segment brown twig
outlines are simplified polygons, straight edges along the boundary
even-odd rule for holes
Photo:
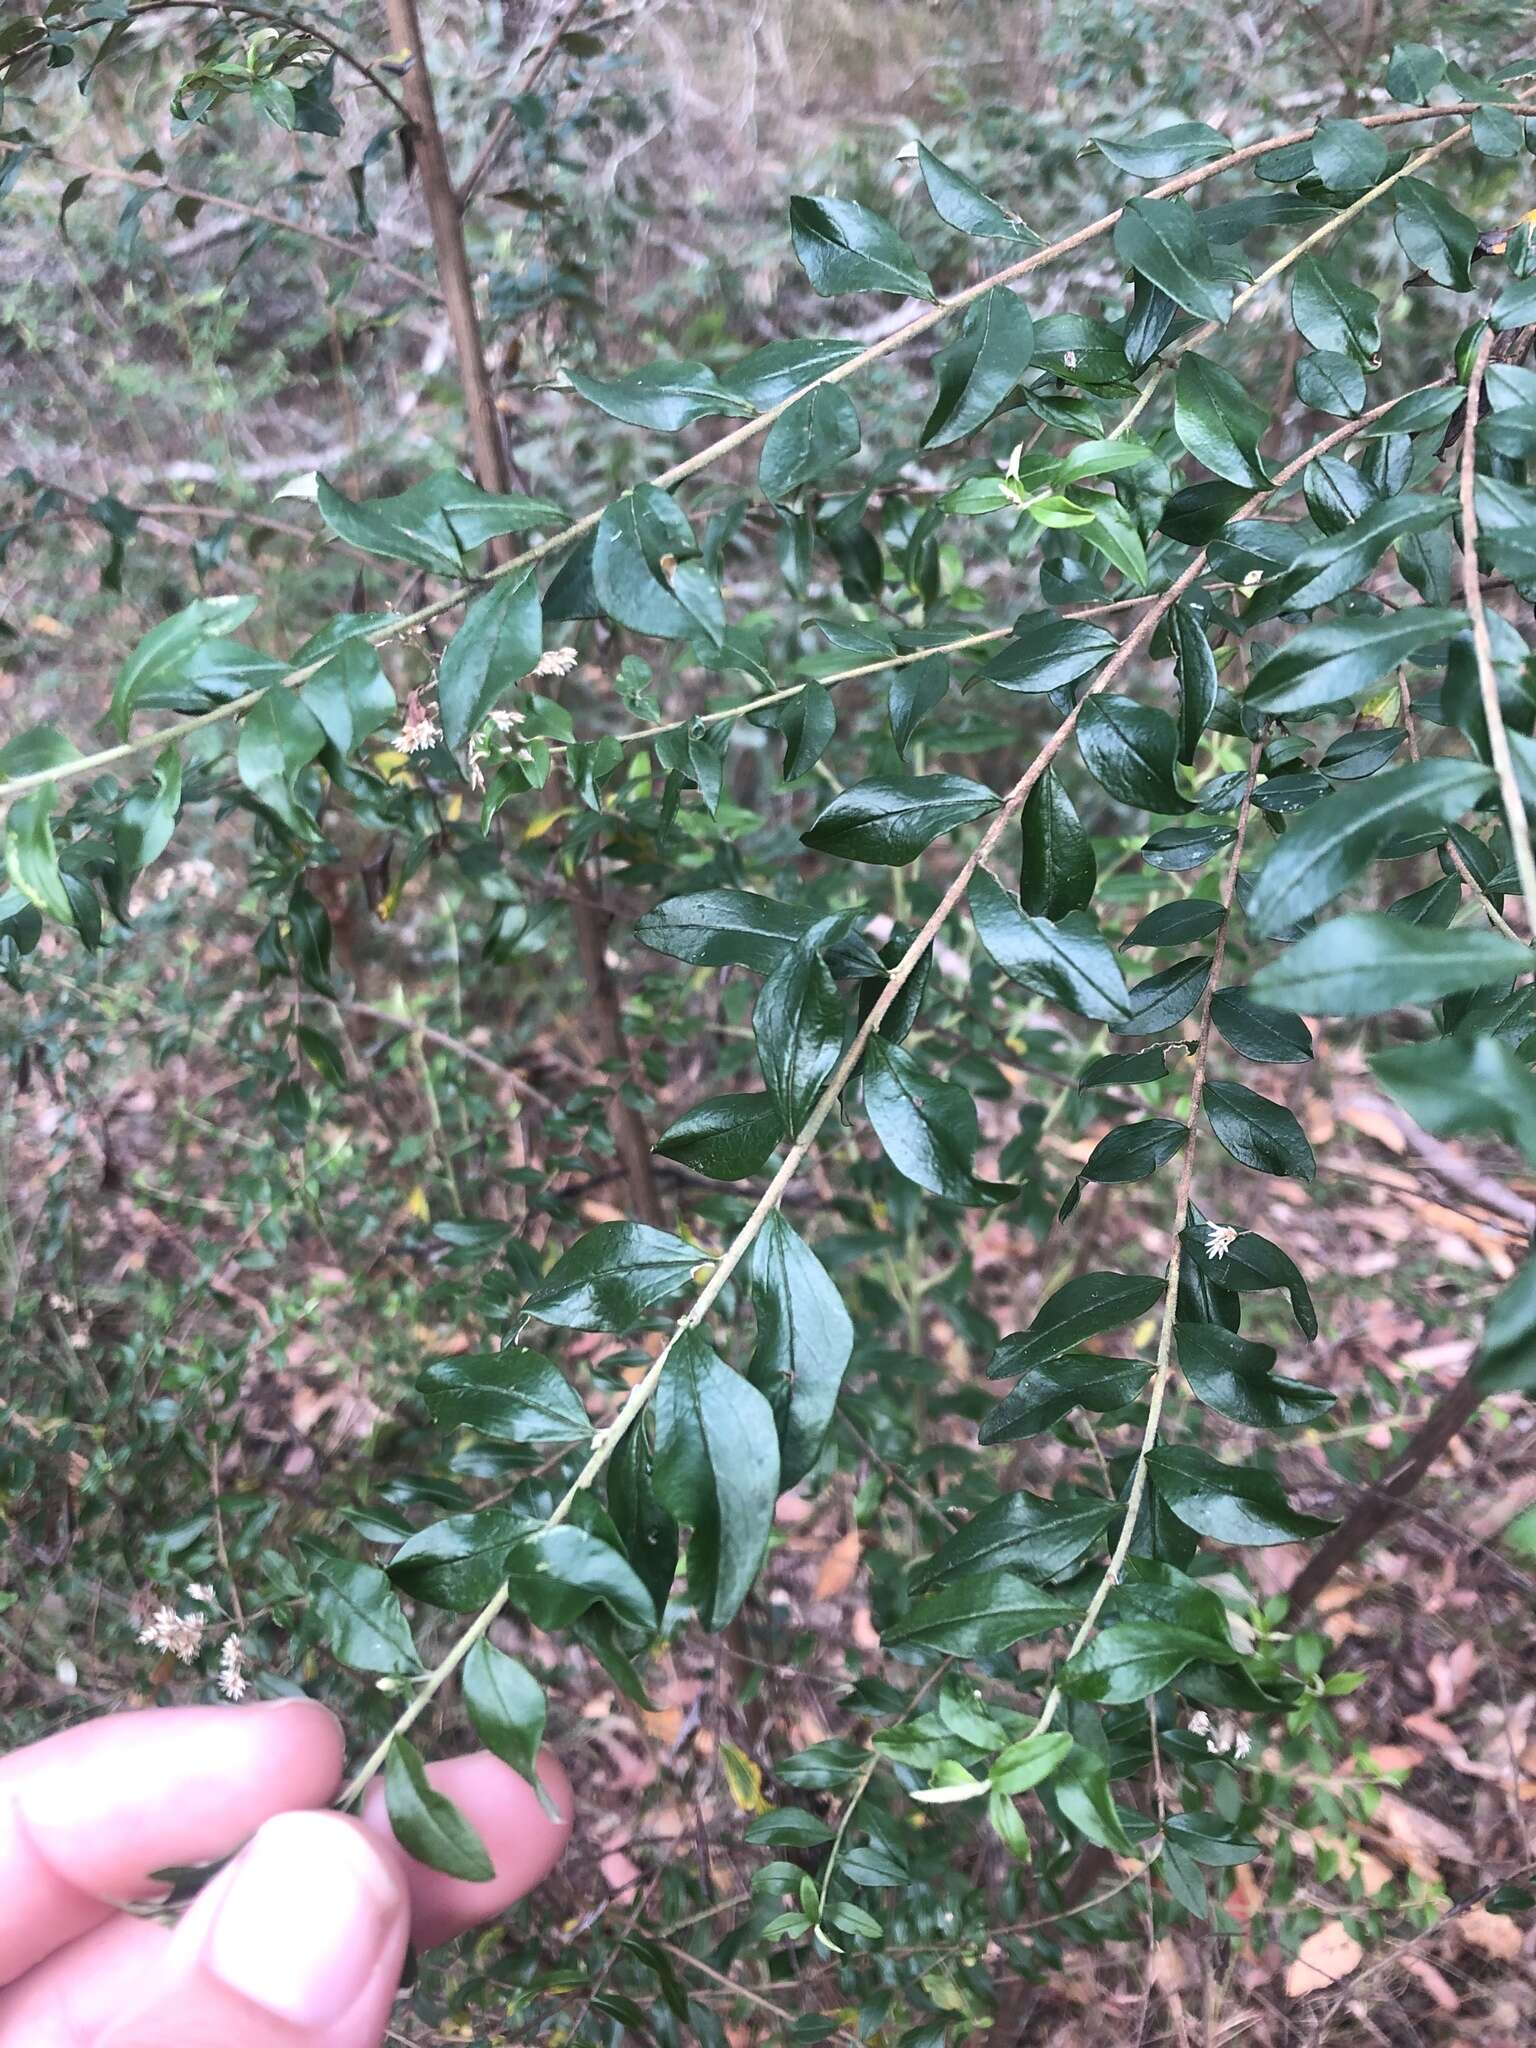
[[[537,82],[575,18],[583,11],[589,0],[569,0],[544,42],[527,62],[513,83],[511,89],[514,99],[530,91]],[[467,211],[480,185],[496,158],[516,118],[515,106],[509,104],[503,111],[491,133],[483,145],[457,193],[457,204],[461,213]]]
[[[416,292],[441,303],[442,295],[433,286],[367,248],[325,231],[240,200],[193,187],[157,174],[137,171],[113,165],[82,162],[40,145],[0,139],[0,149],[13,152],[30,148],[65,171],[180,197],[223,208],[278,230],[309,239],[349,257],[389,273]]]

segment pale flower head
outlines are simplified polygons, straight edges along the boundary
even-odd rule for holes
[[[1219,1260],[1225,1257],[1235,1243],[1239,1233],[1234,1227],[1209,1224],[1206,1228],[1206,1253],[1212,1260]]]
[[[221,1645],[217,1683],[219,1692],[229,1701],[239,1703],[247,1693],[248,1684],[243,1672],[244,1654],[242,1641],[238,1634],[230,1633]]]
[[[441,728],[432,709],[424,705],[419,692],[414,690],[408,696],[404,723],[396,738],[396,746],[401,753],[408,756],[429,750],[441,739]]]
[[[217,1604],[217,1598],[214,1588],[205,1582],[190,1582],[187,1588],[188,1597],[192,1600],[204,1605],[212,1606]]]
[[[576,666],[578,658],[576,649],[565,647],[544,651],[533,671],[534,676],[546,678],[559,678],[568,675]]]
[[[169,1605],[161,1604],[138,1634],[139,1644],[173,1654],[182,1663],[192,1663],[199,1653],[206,1624],[204,1617],[197,1614],[180,1615]]]

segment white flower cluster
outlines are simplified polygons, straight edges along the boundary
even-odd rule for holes
[[[1252,1745],[1250,1736],[1228,1717],[1222,1717],[1214,1722],[1209,1714],[1200,1708],[1191,1716],[1187,1725],[1190,1733],[1205,1738],[1206,1747],[1209,1754],[1220,1756],[1230,1755],[1234,1762],[1242,1762],[1250,1753]]]
[[[205,1617],[195,1614],[180,1615],[172,1606],[161,1604],[140,1631],[137,1639],[140,1644],[172,1654],[181,1662],[191,1664],[199,1654],[206,1625]]]

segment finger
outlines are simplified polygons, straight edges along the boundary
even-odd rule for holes
[[[11,1987],[0,1991],[0,2048],[93,2048],[104,2029],[143,1997],[145,1986],[156,1981],[171,1937],[170,1930],[154,1921],[115,1913],[106,1922],[55,1952]]]
[[[216,1860],[233,1852],[268,1817],[287,1808],[320,1806],[335,1796],[344,1752],[339,1725],[319,1703],[295,1700],[248,1707],[162,1709],[108,1716],[61,1733],[0,1760],[0,1945],[0,1984],[6,1984],[54,1950],[104,1921],[112,1906],[158,1896],[148,1873],[170,1866]]]
[[[404,1855],[403,1860],[411,1900],[413,1939],[418,1947],[430,1947],[497,1916],[543,1881],[561,1857],[570,1834],[575,1801],[566,1772],[551,1752],[541,1752],[538,1767],[541,1781],[558,1810],[558,1820],[546,1815],[531,1784],[484,1751],[427,1765],[428,1781],[460,1807],[481,1837],[494,1868],[494,1878],[479,1883],[452,1878]],[[376,1780],[365,1795],[360,1818],[380,1835],[393,1841],[382,1785]]]
[[[396,1992],[408,1942],[409,1904],[398,1860],[358,1822],[335,1813],[288,1812],[266,1822],[241,1854],[199,1894],[163,1951],[157,1982],[141,1991],[130,2013],[116,2018],[80,2048],[379,2048]]]

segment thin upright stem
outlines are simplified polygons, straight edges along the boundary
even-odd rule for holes
[[[1114,1549],[1069,1647],[1066,1662],[1078,1654],[1093,1635],[1101,1610],[1119,1581],[1134,1538],[1173,1373],[1173,1345],[1182,1263],[1183,1236],[1191,1203],[1199,1112],[1202,1104],[1211,1039],[1213,1002],[1221,983],[1237,879],[1248,828],[1262,748],[1258,741],[1253,743],[1234,840],[1221,887],[1222,918],[1216,935],[1211,966],[1199,1011],[1186,1134],[1171,1226],[1171,1244],[1160,1328],[1143,1434],[1127,1491],[1123,1521]],[[1061,1687],[1056,1683],[1045,1699],[1035,1733],[1050,1728],[1061,1703]]]
[[[1471,624],[1478,680],[1488,739],[1528,923],[1536,916],[1536,868],[1531,835],[1504,719],[1490,634],[1477,565],[1476,448],[1477,428],[1483,385],[1495,336],[1490,324],[1478,343],[1468,380],[1465,425],[1460,453],[1459,490],[1462,529],[1461,574],[1464,600]]]

